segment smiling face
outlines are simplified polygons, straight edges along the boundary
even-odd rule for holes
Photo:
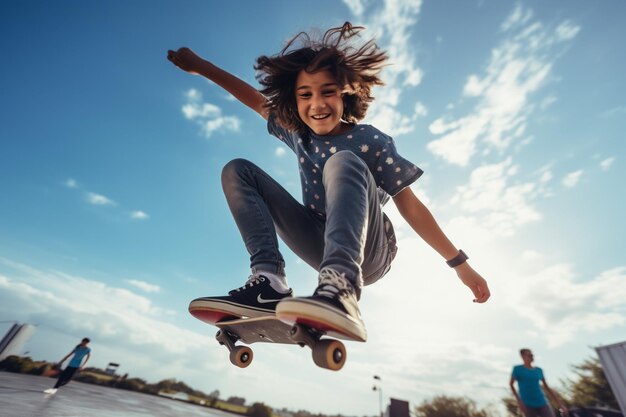
[[[311,73],[301,70],[296,80],[296,102],[299,116],[303,123],[307,125],[313,132],[319,135],[335,135],[343,132],[348,126],[340,120],[344,111],[344,105],[342,97],[342,91],[331,73],[327,70],[323,70]]]

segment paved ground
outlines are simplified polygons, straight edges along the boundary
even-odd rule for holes
[[[42,391],[53,386],[55,380],[51,378],[29,375],[0,372],[0,417],[158,417],[234,417],[232,414],[155,396],[72,381],[53,395],[45,395]]]

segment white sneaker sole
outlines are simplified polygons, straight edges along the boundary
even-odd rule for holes
[[[332,335],[357,341],[365,342],[367,339],[367,333],[363,323],[326,304],[320,303],[310,299],[300,299],[294,298],[281,301],[278,305],[276,311],[277,318],[286,323],[291,324],[300,323],[321,330],[325,331]]]
[[[274,315],[274,311],[265,309],[256,308],[249,306],[245,306],[224,300],[197,299],[190,302],[188,309],[191,315],[202,321],[213,324],[221,320],[232,318],[255,317],[269,316]]]

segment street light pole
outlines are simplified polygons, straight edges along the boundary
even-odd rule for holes
[[[374,385],[373,390],[379,392],[379,407],[380,417],[383,417],[383,395],[382,386],[381,384],[382,380],[380,376],[374,374],[373,379],[379,381],[378,385]]]

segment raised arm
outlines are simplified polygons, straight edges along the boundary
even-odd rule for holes
[[[266,102],[265,97],[257,90],[249,84],[202,58],[190,49],[186,47],[182,47],[176,51],[169,50],[167,54],[167,59],[181,69],[192,74],[201,75],[212,81],[230,93],[242,103],[249,107],[267,120],[268,114],[264,106]]]
[[[454,258],[459,252],[443,232],[430,212],[422,202],[415,195],[409,187],[407,187],[393,198],[394,202],[402,216],[418,235],[447,261]],[[458,276],[465,285],[469,287],[475,297],[474,302],[483,303],[489,299],[490,293],[487,283],[477,272],[472,269],[468,262],[464,262],[454,268]]]

